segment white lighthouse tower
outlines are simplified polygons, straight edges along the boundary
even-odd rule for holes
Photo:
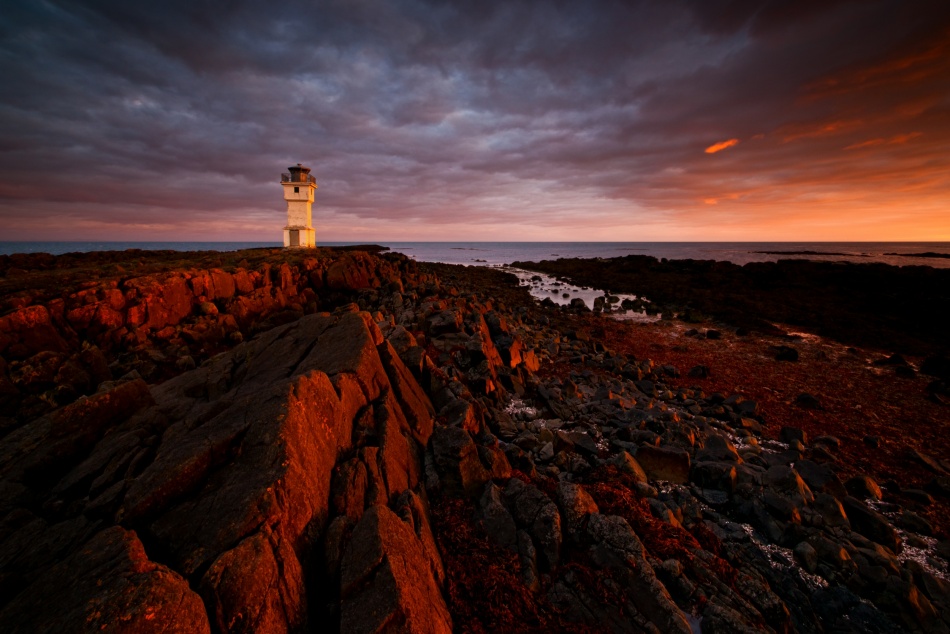
[[[285,247],[315,247],[315,232],[312,226],[312,217],[311,206],[314,200],[314,192],[317,187],[314,177],[310,173],[310,168],[299,164],[288,168],[288,173],[281,174],[281,184],[283,188],[284,198],[287,203],[287,225],[283,230],[283,243]]]

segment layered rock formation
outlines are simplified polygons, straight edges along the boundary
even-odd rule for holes
[[[677,369],[606,349],[566,313],[543,311],[503,273],[436,266],[424,273],[404,257],[332,253],[281,263],[282,251],[243,266],[98,279],[85,296],[66,288],[7,295],[1,344],[10,410],[0,438],[0,627],[3,631],[362,632],[535,631],[688,632],[781,631],[947,631],[946,555],[923,516],[895,505],[870,478],[841,481],[836,474],[833,438],[809,440],[800,429],[783,428],[779,440],[766,439],[767,421],[753,401],[669,384]],[[69,395],[57,376],[28,389],[26,368],[81,366],[84,353],[101,372]],[[193,337],[186,332],[211,332],[230,317],[241,336]],[[86,304],[89,321],[68,318]],[[96,319],[117,312],[114,329]],[[159,363],[157,354],[194,363]]]

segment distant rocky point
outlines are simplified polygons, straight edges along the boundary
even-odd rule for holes
[[[891,256],[908,257],[931,258],[950,258],[950,254],[945,253],[931,252],[921,252],[917,253],[885,253],[885,255]]]
[[[751,253],[763,254],[786,255],[807,255],[830,256],[864,257],[870,257],[868,254],[859,254],[840,252],[817,251],[811,250],[798,250],[774,251],[766,250],[764,251],[754,251]]]

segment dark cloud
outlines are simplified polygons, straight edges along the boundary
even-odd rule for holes
[[[631,239],[776,238],[906,237],[950,239],[950,221],[935,211],[949,196],[950,6],[942,1],[703,0],[668,2],[412,1],[242,2],[178,1],[144,4],[111,2],[8,2],[0,29],[0,215],[4,238],[268,239],[277,235],[283,210],[276,179],[288,164],[307,162],[318,178],[318,225],[325,239],[533,239]],[[705,149],[734,139],[735,143],[713,154]],[[852,232],[857,216],[866,233]]]

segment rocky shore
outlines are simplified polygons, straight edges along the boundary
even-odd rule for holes
[[[617,321],[608,295],[595,313],[581,303],[558,308],[535,301],[513,275],[498,270],[415,263],[401,255],[366,251],[253,250],[228,254],[128,252],[82,256],[26,256],[0,261],[0,623],[2,631],[243,632],[449,632],[554,631],[577,632],[950,632],[948,405],[920,358],[881,346],[858,350],[820,337],[749,333],[694,313],[649,324]]]

